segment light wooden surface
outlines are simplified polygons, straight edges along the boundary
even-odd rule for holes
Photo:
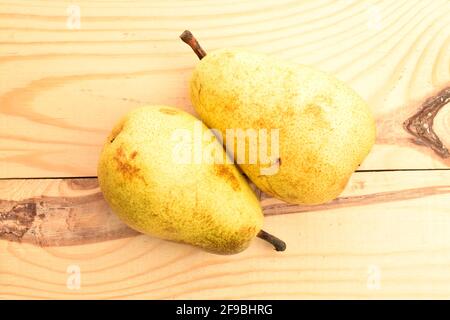
[[[449,240],[450,220],[450,170],[439,171],[356,173],[340,198],[329,204],[318,207],[291,206],[263,196],[262,203],[266,216],[265,228],[282,237],[288,244],[287,252],[277,253],[266,243],[257,239],[246,252],[233,256],[219,256],[205,253],[198,249],[145,236],[132,236],[117,232],[123,225],[114,222],[102,227],[109,212],[106,207],[93,206],[97,217],[86,207],[81,208],[77,201],[99,193],[95,181],[85,182],[66,180],[1,181],[0,190],[7,200],[31,203],[57,203],[52,210],[39,209],[29,230],[23,236],[24,243],[0,241],[0,297],[15,298],[209,298],[312,298],[426,297],[450,298],[450,244]],[[72,266],[79,267],[81,274],[81,285],[79,290],[68,289],[67,284]],[[11,202],[7,211],[4,199],[0,204],[0,216],[11,216]],[[57,239],[62,242],[69,240],[73,246],[58,246]],[[48,245],[40,248],[32,246],[33,241]],[[58,230],[57,236],[50,230]]]
[[[450,158],[445,151],[450,145],[450,106],[444,90],[450,86],[450,3],[446,0],[384,1],[233,1],[208,2],[202,1],[10,1],[0,2],[0,298],[324,298],[419,297],[450,298]],[[376,145],[341,197],[331,203],[316,207],[292,206],[262,195],[261,203],[267,216],[265,228],[287,241],[288,251],[278,254],[261,241],[255,240],[250,249],[236,256],[215,256],[190,247],[135,234],[115,217],[101,198],[95,178],[98,152],[113,123],[126,111],[144,104],[169,104],[193,112],[187,93],[187,81],[198,58],[177,38],[184,29],[191,29],[207,51],[239,45],[301,63],[311,64],[330,72],[347,82],[369,101],[377,120],[378,136]],[[74,12],[81,11],[80,29],[72,29]],[[441,99],[441,104],[428,109],[429,103]],[[431,123],[436,136],[425,130]],[[73,286],[72,279],[80,279],[80,287]]]
[[[449,167],[450,160],[441,158],[427,147],[418,146],[404,130],[402,123],[417,110],[424,99],[450,84],[450,2],[446,0],[360,1],[264,1],[222,1],[214,5],[199,1],[136,1],[131,5],[126,1],[77,1],[81,14],[81,30],[67,30],[67,11],[69,1],[0,1],[0,14],[0,177],[96,176],[95,163],[105,136],[115,121],[128,110],[144,104],[164,103],[192,111],[187,93],[187,81],[198,57],[177,37],[185,29],[190,27],[207,50],[233,46],[243,46],[302,63],[315,65],[323,70],[332,72],[355,88],[371,105],[379,125],[378,142],[362,169],[435,168]],[[448,124],[448,107],[436,119],[436,130],[444,140],[450,143]]]

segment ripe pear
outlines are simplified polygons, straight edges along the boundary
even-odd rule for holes
[[[124,222],[137,231],[164,239],[190,244],[216,254],[235,254],[247,248],[254,237],[258,236],[271,242],[280,250],[284,249],[282,241],[262,231],[263,215],[259,202],[254,193],[235,165],[230,161],[218,161],[227,157],[223,147],[214,135],[203,137],[200,141],[200,146],[215,157],[215,161],[195,161],[192,150],[199,146],[191,139],[197,129],[203,134],[208,131],[207,127],[193,116],[176,108],[165,106],[150,106],[136,109],[128,113],[116,124],[102,149],[98,165],[98,174],[99,184],[105,198],[112,209]]]
[[[182,40],[190,45],[201,60],[194,69],[190,84],[190,97],[196,111],[208,127],[217,129],[226,137],[225,131],[229,128],[278,130],[278,157],[271,159],[270,165],[278,166],[275,174],[262,174],[263,170],[268,164],[262,161],[239,164],[243,172],[263,191],[287,202],[302,204],[320,204],[336,198],[343,190],[352,174],[370,152],[375,140],[375,122],[367,103],[351,88],[331,75],[311,67],[281,60],[274,57],[238,49],[222,49],[206,54],[189,31],[185,31],[181,36]],[[248,157],[249,146],[247,142],[245,151]],[[233,141],[232,145],[236,146],[238,141]]]

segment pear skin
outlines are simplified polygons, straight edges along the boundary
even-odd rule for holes
[[[283,61],[273,57],[238,49],[221,49],[204,55],[193,72],[190,84],[190,95],[192,103],[200,117],[210,128],[217,128],[225,138],[229,128],[279,130],[279,155],[270,165],[278,165],[277,173],[267,175],[261,173],[268,164],[261,161],[257,163],[238,163],[244,173],[263,191],[287,202],[301,204],[320,204],[336,198],[344,189],[350,177],[366,157],[374,144],[376,133],[374,119],[367,103],[349,86],[330,75],[311,67]],[[180,38],[194,48],[199,44],[187,30]],[[246,143],[246,155],[250,144]]]
[[[118,122],[107,139],[101,153],[98,165],[98,174],[99,184],[105,198],[112,209],[124,222],[137,231],[164,239],[190,244],[216,254],[235,254],[248,247],[252,239],[260,232],[263,222],[263,215],[258,199],[244,178],[232,163],[194,163],[193,159],[191,163],[179,161],[176,151],[183,145],[180,139],[175,133],[193,133],[197,124],[202,132],[209,130],[198,119],[183,111],[169,106],[151,106],[133,110]],[[215,156],[225,159],[226,153],[218,140],[214,137],[202,142],[202,148],[216,151]]]

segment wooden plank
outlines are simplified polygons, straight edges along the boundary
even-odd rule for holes
[[[67,24],[73,22],[73,12],[64,1],[14,1],[0,1],[0,177],[46,177],[95,176],[97,158],[102,142],[115,121],[128,110],[146,104],[169,104],[193,112],[187,93],[187,83],[192,69],[197,62],[195,55],[177,37],[187,27],[194,32],[207,50],[233,46],[243,46],[301,63],[310,64],[333,73],[356,89],[371,105],[377,120],[378,132],[377,144],[361,169],[447,168],[450,162],[442,146],[433,151],[426,139],[417,139],[412,136],[430,120],[424,119],[406,131],[403,123],[420,110],[426,98],[434,96],[450,84],[450,2],[445,0],[359,1],[269,1],[223,1],[213,6],[201,1],[135,1],[131,7],[127,1],[75,1],[81,11],[81,29],[68,29]],[[444,146],[450,146],[449,107],[443,103],[434,120],[434,129]]]
[[[257,240],[243,253],[233,256],[220,256],[209,254],[188,246],[155,239],[148,236],[116,233],[122,224],[110,218],[108,209],[97,199],[98,189],[95,179],[0,180],[0,230],[12,229],[11,204],[43,203],[41,212],[46,216],[34,236],[25,232],[21,243],[1,232],[0,249],[0,298],[260,298],[371,298],[375,297],[436,298],[450,298],[450,234],[450,170],[429,171],[361,172],[354,174],[348,186],[340,198],[328,204],[313,207],[289,205],[263,195],[260,200],[266,215],[265,228],[283,238],[289,244],[286,252],[278,253],[265,243]],[[80,289],[75,288],[72,281],[80,270]],[[39,225],[40,218],[36,215],[32,224]],[[22,210],[22,221],[26,220],[26,210]],[[61,242],[45,240],[59,237]],[[83,229],[84,237],[77,236]]]

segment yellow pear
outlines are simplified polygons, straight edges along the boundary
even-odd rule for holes
[[[232,129],[277,131],[277,153],[271,155],[270,161],[263,161],[259,157],[257,163],[244,162],[239,164],[243,172],[263,191],[287,202],[302,204],[319,204],[336,198],[343,190],[352,174],[368,154],[375,142],[375,122],[368,105],[358,94],[347,85],[334,77],[311,67],[281,60],[274,57],[238,49],[222,49],[206,54],[189,31],[185,31],[181,36],[182,40],[190,45],[201,60],[194,69],[190,85],[191,100],[197,112],[208,127],[218,129],[222,134],[227,145],[231,145],[236,160],[237,135],[228,140],[225,131]],[[250,142],[245,145],[245,158],[250,156]],[[277,167],[268,174],[263,173],[267,167]],[[268,151],[274,151],[273,145],[269,143]],[[260,142],[264,137],[258,136]]]
[[[101,153],[98,165],[98,174],[99,184],[105,198],[112,209],[124,222],[137,231],[165,239],[190,244],[201,248],[209,252],[220,254],[231,254],[239,252],[247,248],[254,237],[258,236],[271,242],[280,250],[284,249],[284,243],[262,231],[263,215],[259,202],[249,185],[229,159],[220,143],[201,122],[191,115],[176,108],[164,106],[150,106],[136,109],[128,113],[117,123],[106,141]],[[200,145],[202,149],[201,158],[196,151]],[[195,135],[201,137],[195,141]]]

